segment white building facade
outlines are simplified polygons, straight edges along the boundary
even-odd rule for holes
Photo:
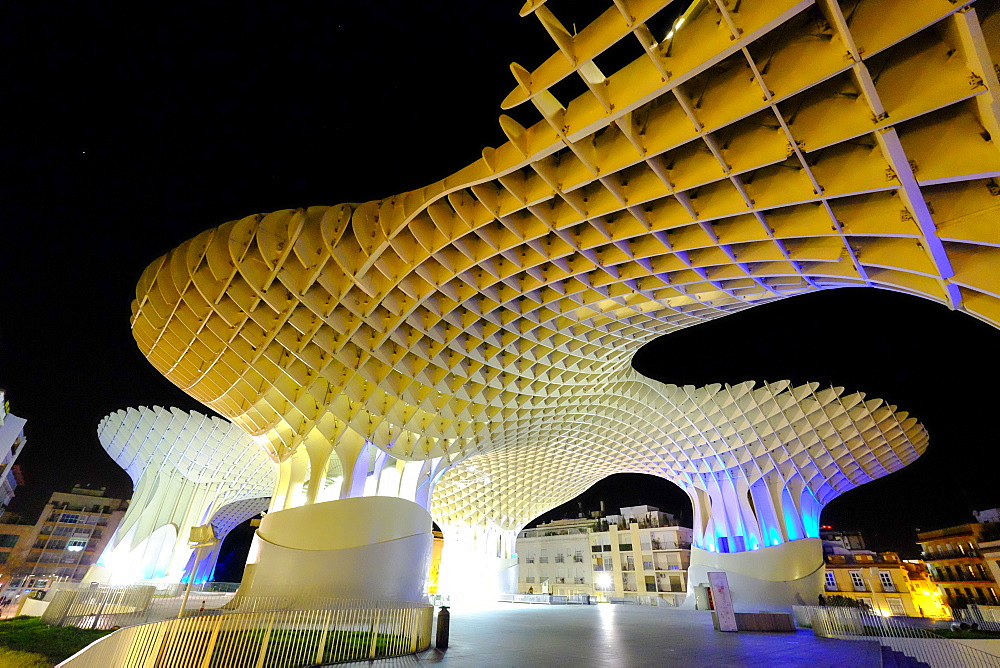
[[[687,597],[687,570],[690,563],[692,529],[678,526],[672,516],[651,506],[620,508],[620,514],[590,519],[560,520],[522,531],[517,542],[519,574],[518,593],[547,593],[559,595],[588,594],[604,600],[650,597],[658,604],[679,607]]]
[[[14,491],[20,482],[20,473],[15,467],[15,463],[26,442],[24,431],[26,420],[11,414],[5,391],[0,388],[0,511],[8,506],[14,495]]]

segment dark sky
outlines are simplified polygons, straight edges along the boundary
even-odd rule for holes
[[[516,16],[523,0],[493,1],[238,3],[118,3],[43,0],[0,5],[0,67],[6,120],[0,128],[2,222],[0,226],[0,387],[7,389],[13,412],[28,419],[28,445],[20,458],[27,480],[13,508],[32,512],[51,491],[82,481],[108,485],[111,493],[128,494],[130,481],[103,452],[94,433],[100,418],[121,407],[156,404],[198,409],[200,405],[164,380],[139,354],[128,329],[135,283],[147,263],[202,230],[251,213],[301,206],[367,201],[428,184],[478,159],[482,146],[504,141],[497,122],[500,102],[513,86],[510,60],[533,67],[554,48],[537,21]],[[989,427],[997,397],[993,381],[1000,331],[929,302],[874,290],[849,290],[788,300],[668,336],[642,350],[638,368],[666,382],[699,384],[784,379],[833,383],[882,397],[919,417],[930,430],[932,446],[925,458],[905,471],[846,495],[828,506],[823,521],[874,531],[899,550],[911,530],[967,520],[969,509],[1000,505],[995,431]],[[566,23],[583,25],[603,3],[549,2]],[[612,482],[627,496],[640,487]]]

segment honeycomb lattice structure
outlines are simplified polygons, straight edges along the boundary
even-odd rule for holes
[[[719,537],[745,537],[747,548],[819,535],[820,509],[835,496],[910,464],[925,451],[929,437],[917,420],[878,399],[867,399],[863,393],[845,394],[843,388],[821,388],[815,383],[793,387],[786,381],[756,387],[751,381],[733,386],[681,387],[651,382],[633,371],[633,376],[598,386],[572,406],[554,407],[534,420],[505,431],[501,448],[465,459],[448,470],[434,488],[433,514],[451,524],[485,526],[490,522],[500,530],[517,531],[534,517],[574,497],[608,474],[623,472],[652,474],[672,481],[687,491],[693,503],[695,544],[706,547]]]
[[[658,336],[753,306],[815,290],[863,286],[913,293],[997,325],[1000,320],[1000,260],[998,124],[994,54],[1000,53],[1000,19],[995,4],[942,0],[718,0],[714,1],[616,0],[590,24],[571,34],[541,0],[525,5],[556,43],[553,55],[534,69],[511,65],[517,86],[503,104],[539,119],[528,126],[501,115],[508,141],[441,182],[382,200],[254,215],[208,230],[151,264],[139,281],[132,319],[134,337],[152,364],[182,389],[260,438],[278,462],[307,454],[311,469],[342,472],[344,496],[359,493],[356,460],[372,444],[400,460],[479,458],[519,466],[520,458],[572,452],[596,467],[573,481],[535,469],[536,481],[553,480],[547,503],[570,497],[613,457],[610,436],[589,455],[582,433],[599,425],[619,424],[622,443],[651,442],[630,432],[632,416],[647,407],[638,397],[675,393],[636,376],[628,362],[638,347]],[[633,461],[718,461],[719,454],[657,455],[666,443],[639,448]],[[582,407],[594,407],[565,433],[537,427],[549,417],[554,426]],[[456,492],[442,488],[441,512],[464,517]],[[599,401],[594,392],[622,384],[651,387]],[[511,508],[503,525],[514,526],[535,510]],[[305,478],[303,465],[284,474],[290,485]],[[316,500],[320,476],[312,475],[306,500]],[[562,101],[553,92],[575,85],[580,93]],[[848,447],[860,463],[869,457]]]
[[[273,462],[243,430],[226,420],[176,408],[140,407],[117,411],[105,417],[98,426],[98,437],[105,450],[134,482],[134,493],[128,509],[101,558],[101,564],[111,570],[115,579],[177,577],[191,568],[188,536],[192,527],[213,523],[220,540],[237,524],[265,509],[273,490],[276,472]],[[161,544],[156,538],[165,532],[170,536]]]

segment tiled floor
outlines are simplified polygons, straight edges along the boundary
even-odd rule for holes
[[[709,613],[624,605],[554,606],[515,604],[497,604],[488,608],[452,608],[450,647],[444,652],[430,650],[419,655],[373,662],[376,668],[438,663],[454,666],[568,666],[576,668],[595,666],[659,666],[708,667],[767,666],[852,667],[882,666],[877,642],[861,641],[841,641],[817,638],[809,630],[791,633],[723,633],[714,631]]]

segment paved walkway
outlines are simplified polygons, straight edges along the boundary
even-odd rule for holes
[[[444,653],[433,649],[419,655],[349,665],[371,665],[375,668],[432,664],[485,667],[516,666],[570,666],[580,668],[595,666],[672,666],[695,667],[792,666],[861,668],[882,666],[878,642],[833,640],[814,637],[810,630],[793,633],[723,633],[713,630],[710,613],[628,605],[563,606],[499,604],[488,608],[452,608],[450,647]]]

